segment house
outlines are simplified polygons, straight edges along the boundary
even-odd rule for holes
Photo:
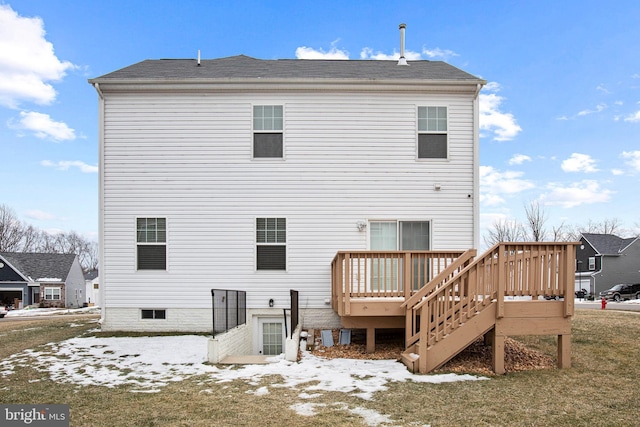
[[[46,307],[82,307],[84,300],[84,292],[85,284],[82,270],[77,255],[73,254],[41,253],[20,253],[0,252],[0,303],[6,305],[13,305],[16,309],[35,304],[41,304]]]
[[[99,278],[99,273],[98,269],[92,269],[84,273],[85,285],[85,304],[92,306],[100,306]]]
[[[420,318],[421,286],[437,278],[449,280],[472,262],[471,250],[479,245],[479,117],[478,95],[485,81],[441,61],[293,60],[262,60],[241,55],[216,59],[147,60],[90,80],[98,93],[100,141],[100,219],[102,328],[108,330],[169,331],[212,331],[212,289],[246,292],[246,317],[228,340],[231,354],[279,354],[283,349],[291,290],[298,291],[299,322],[306,328],[367,328],[367,345],[373,349],[376,329],[402,327]],[[491,301],[503,288],[486,286],[487,295],[477,296],[494,316],[476,329],[475,335],[494,329],[497,314],[504,317],[504,304]],[[567,318],[573,307],[553,300],[562,326],[543,329],[564,336],[562,362],[567,365]],[[563,295],[567,274],[560,268],[561,282],[534,289],[504,290],[504,294]],[[534,258],[567,256],[556,248],[536,250]],[[532,254],[529,246],[508,252]],[[573,252],[569,252],[571,275],[573,281]],[[418,294],[407,307],[406,299]],[[500,349],[501,333],[495,341]]]
[[[605,234],[583,233],[580,239],[580,245],[576,252],[576,290],[585,289],[596,296],[601,292],[621,283],[640,283],[640,237],[622,238],[612,234]]]

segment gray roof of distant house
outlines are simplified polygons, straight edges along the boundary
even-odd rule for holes
[[[35,281],[42,278],[56,278],[65,281],[70,271],[76,256],[75,254],[36,253],[18,253],[0,252],[1,256],[16,269],[25,276],[29,277]]]
[[[618,255],[638,238],[629,238],[625,239],[611,234],[582,233],[582,235],[600,255]]]
[[[84,274],[84,279],[87,280],[92,280],[99,276],[99,271],[96,269],[91,269],[93,270],[86,271]]]
[[[464,82],[485,84],[485,81],[442,61],[410,61],[408,66],[397,65],[397,61],[363,60],[311,60],[289,59],[265,60],[253,58],[243,55],[202,61],[199,67],[196,59],[170,59],[146,60],[90,80],[90,82],[106,83],[119,80],[210,80],[214,81],[227,80],[255,79],[336,80],[418,80]]]

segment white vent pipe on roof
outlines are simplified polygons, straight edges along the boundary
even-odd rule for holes
[[[399,25],[400,33],[400,57],[397,65],[409,65],[406,60],[405,55],[405,34],[406,24],[403,23]]]
[[[200,50],[198,50],[197,62],[197,66],[200,66],[201,65],[200,56]]]

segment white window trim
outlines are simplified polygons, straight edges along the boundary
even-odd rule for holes
[[[169,234],[170,222],[168,216],[162,215],[150,214],[148,215],[139,215],[134,218],[134,231],[133,235],[134,249],[134,271],[138,274],[164,274],[169,272],[169,247],[168,243],[169,239]],[[138,251],[137,249],[138,245],[165,245],[165,270],[138,269]],[[142,219],[145,218],[161,218],[165,219],[165,242],[138,242],[137,235],[137,225],[138,219]]]
[[[251,146],[251,161],[268,162],[281,162],[286,160],[286,134],[285,130],[286,116],[286,110],[284,102],[278,101],[270,102],[266,101],[266,102],[255,103],[251,104],[251,132],[250,136]],[[254,157],[254,133],[274,133],[278,131],[274,130],[254,130],[254,106],[282,106],[282,127],[281,131],[282,135],[282,157]]]
[[[261,326],[263,322],[274,323],[282,323],[283,327],[282,331],[283,335],[282,350],[284,354],[286,351],[286,345],[287,335],[285,334],[285,330],[290,332],[290,329],[287,329],[291,323],[290,315],[288,312],[286,319],[286,326],[282,315],[278,316],[268,315],[254,315],[252,319],[253,328],[252,353],[256,355],[262,354],[262,349],[260,345],[262,342],[262,333]]]
[[[62,300],[62,288],[60,287],[45,286],[44,289],[44,300],[47,301],[58,301]],[[49,290],[53,291],[56,290],[58,291],[58,296],[57,298],[53,298],[53,292],[51,293],[52,298],[47,298],[47,291]]]
[[[253,219],[253,223],[254,231],[253,229],[254,245],[254,271],[261,274],[277,274],[285,272],[288,272],[289,250],[289,219],[285,216],[258,216]],[[285,243],[263,243],[257,241],[257,227],[256,223],[258,218],[274,219],[278,219],[280,218],[285,219],[286,224],[285,229]],[[285,270],[276,270],[258,269],[257,262],[258,252],[258,245],[269,246],[285,246]]]
[[[589,257],[588,260],[588,271],[595,271],[596,267],[596,257]],[[593,264],[592,262],[593,260]]]
[[[415,109],[415,128],[416,132],[415,139],[415,156],[416,160],[422,162],[426,161],[431,162],[446,162],[450,161],[450,135],[450,106],[447,104],[418,104]],[[445,107],[447,111],[446,121],[447,125],[447,129],[445,132],[441,131],[419,131],[419,117],[418,110],[422,107]],[[419,135],[424,134],[442,134],[446,134],[447,148],[446,158],[423,158],[419,157]]]
[[[430,250],[434,250],[433,247],[433,239],[434,221],[433,219],[415,218],[403,218],[401,219],[368,219],[367,236],[367,246],[368,250],[371,250],[371,223],[376,222],[388,222],[386,223],[394,222],[396,226],[396,248],[400,247],[401,240],[400,229],[400,222],[429,222],[429,240]]]

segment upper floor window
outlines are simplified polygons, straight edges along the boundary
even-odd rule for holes
[[[256,266],[257,270],[286,270],[286,218],[256,218],[256,241],[257,245],[256,252]]]
[[[137,238],[137,270],[166,270],[166,218],[138,218],[136,234]]]
[[[255,105],[253,108],[253,158],[283,158],[283,106],[279,105]]]
[[[447,107],[418,107],[418,158],[443,159],[448,158],[448,141]]]
[[[588,260],[588,269],[591,270],[591,271],[596,269],[596,258],[594,257],[589,257]]]

